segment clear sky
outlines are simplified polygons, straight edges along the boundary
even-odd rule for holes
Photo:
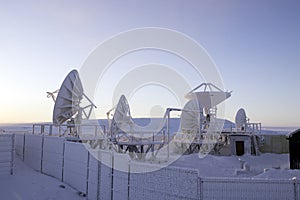
[[[80,1],[76,0],[64,1],[8,1],[0,0],[0,89],[1,93],[0,106],[0,123],[10,123],[51,121],[52,117],[53,101],[46,98],[46,91],[53,91],[58,89],[66,74],[73,68],[80,69],[88,55],[102,42],[113,35],[135,28],[150,27],[159,27],[173,29],[188,35],[204,47],[216,64],[220,72],[226,89],[233,90],[232,97],[226,101],[226,117],[233,120],[236,112],[240,107],[244,107],[250,119],[256,122],[260,121],[266,126],[300,126],[300,94],[299,90],[300,82],[300,3],[296,0],[253,0],[249,1],[227,0],[222,1],[212,0],[200,0],[180,1],[176,0],[132,1]],[[134,102],[139,101],[137,97],[130,102],[137,115],[141,115],[144,111]],[[97,112],[105,114],[110,105],[100,105]],[[168,95],[161,95],[161,101],[167,104]]]

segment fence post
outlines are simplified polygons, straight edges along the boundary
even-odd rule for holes
[[[42,175],[43,173],[43,156],[44,152],[43,154],[44,148],[44,134],[40,137],[42,137],[42,141],[41,154],[41,169],[40,167],[41,170]]]
[[[14,152],[15,144],[15,134],[12,134],[11,138],[12,140],[11,157],[11,167],[10,174],[13,175],[14,161],[14,154],[15,150]]]
[[[97,161],[97,200],[99,200],[100,192],[100,186],[101,180],[100,182],[101,178],[101,163],[98,159]],[[99,160],[99,155],[98,158]]]
[[[294,199],[297,200],[298,200],[297,189],[297,177],[294,177],[292,178],[294,190]]]
[[[114,180],[114,155],[112,152],[111,156],[112,154],[112,158],[111,173],[111,200],[113,200],[114,186],[113,188]]]
[[[23,142],[22,153],[23,157],[22,155],[22,160],[24,163],[25,151],[25,140],[26,136],[25,138],[25,133],[23,133]]]
[[[52,136],[53,125],[51,123],[49,126],[49,135]]]
[[[203,200],[203,178],[199,177],[198,178],[198,185],[199,191],[198,189],[199,193],[199,200]]]
[[[86,185],[86,193],[85,193],[87,197],[88,195],[88,191],[89,177],[89,168],[90,164],[89,166],[90,162],[89,164],[90,160],[90,153],[88,150],[87,164],[87,170]]]
[[[66,140],[64,140],[63,145],[63,153],[62,157],[63,155],[62,162],[62,180],[60,181],[64,182],[64,167],[65,153],[65,144]]]
[[[128,188],[127,195],[127,200],[131,199],[130,198],[130,176],[131,172],[130,174],[131,164],[129,159],[128,166],[128,180],[127,185],[128,183],[127,188]]]

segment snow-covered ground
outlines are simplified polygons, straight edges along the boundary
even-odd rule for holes
[[[289,180],[295,177],[300,178],[300,170],[289,170],[289,154],[272,154],[266,153],[259,156],[243,155],[245,156],[224,156],[208,155],[202,158],[199,158],[198,154],[185,155],[172,164],[172,166],[194,169],[199,169],[199,177],[234,177],[236,178],[243,177],[269,179],[280,179]],[[71,188],[66,184],[56,179],[40,173],[33,170],[27,166],[16,156],[14,175],[1,175],[0,180],[0,185],[1,199],[35,199],[39,200],[46,199],[86,199],[77,194],[77,191]],[[30,133],[32,130],[32,124],[24,124],[16,125],[12,124],[10,125],[0,125],[0,134],[3,132],[25,132]],[[269,127],[263,129],[262,134],[280,134],[285,135],[297,128],[292,127],[290,128],[283,128]],[[248,171],[241,169],[241,162],[246,162],[249,169]],[[173,130],[178,129],[178,123],[176,123]]]
[[[15,162],[15,169],[13,175],[0,175],[0,199],[7,200],[50,200],[63,199],[82,200],[87,198],[78,195],[77,191],[71,188],[67,185],[56,179],[46,175],[44,175],[39,172],[35,171],[29,167],[24,164],[17,156]]]
[[[300,170],[289,170],[289,158],[288,154],[266,154],[262,154],[259,156],[243,155],[245,156],[222,156],[208,155],[203,158],[199,158],[197,154],[184,155],[178,160],[172,164],[173,166],[187,168],[191,168],[198,169],[200,177],[259,177],[263,178],[278,179],[277,173],[279,173],[281,178],[288,179],[295,176],[300,176]],[[243,171],[241,169],[241,160],[247,163],[250,169],[249,171]],[[241,171],[243,173],[238,173]]]
[[[263,154],[259,156],[253,156],[247,155],[239,157],[235,156],[220,156],[208,155],[200,159],[197,154],[188,155],[182,156],[179,160],[172,164],[172,166],[198,169],[200,177],[220,178],[221,177],[247,177],[267,179],[273,179],[290,180],[294,177],[300,178],[300,170],[288,170],[288,154]],[[54,178],[44,175],[39,172],[33,170],[27,166],[18,158],[16,158],[15,172],[14,175],[1,175],[0,184],[1,199],[17,200],[22,199],[40,200],[57,199],[87,199],[78,195],[77,191],[71,188],[66,184]],[[249,172],[242,173],[238,174],[237,171],[240,170],[241,164],[239,159],[245,161],[249,164],[250,168]]]

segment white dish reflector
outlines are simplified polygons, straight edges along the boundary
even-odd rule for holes
[[[57,125],[59,125],[72,118],[80,109],[80,103],[84,95],[83,90],[82,84],[78,74],[77,70],[72,70],[66,77],[63,82],[59,90],[55,103],[53,113],[53,123]]]
[[[247,120],[247,118],[245,110],[242,108],[238,110],[236,115],[235,120],[236,127],[237,129],[246,128]]]
[[[200,119],[203,118],[203,109],[202,107],[196,99],[192,99],[187,102],[182,110],[180,122],[180,126],[182,131],[187,132],[191,132],[195,133],[200,130]]]
[[[187,94],[186,95],[185,97],[188,99],[197,99],[199,103],[200,104],[205,108],[207,109],[215,107],[215,106],[224,101],[231,96],[231,92],[227,92],[223,91],[216,86],[211,83],[202,83],[202,84],[195,88]],[[203,88],[203,91],[196,92],[199,88]]]

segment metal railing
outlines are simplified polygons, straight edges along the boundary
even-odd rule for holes
[[[257,134],[261,134],[261,123],[247,123],[241,128],[234,128],[232,124],[230,127],[230,132],[233,133],[240,133]]]
[[[98,137],[104,137],[106,133],[106,129],[105,125],[92,125],[84,124],[85,125],[68,124],[56,125],[52,124],[45,123],[41,124],[33,124],[32,133],[33,134],[39,134],[53,136],[51,135],[62,136],[68,136],[80,138],[78,137],[84,137],[88,135],[90,136],[94,136],[94,139],[98,139]]]

